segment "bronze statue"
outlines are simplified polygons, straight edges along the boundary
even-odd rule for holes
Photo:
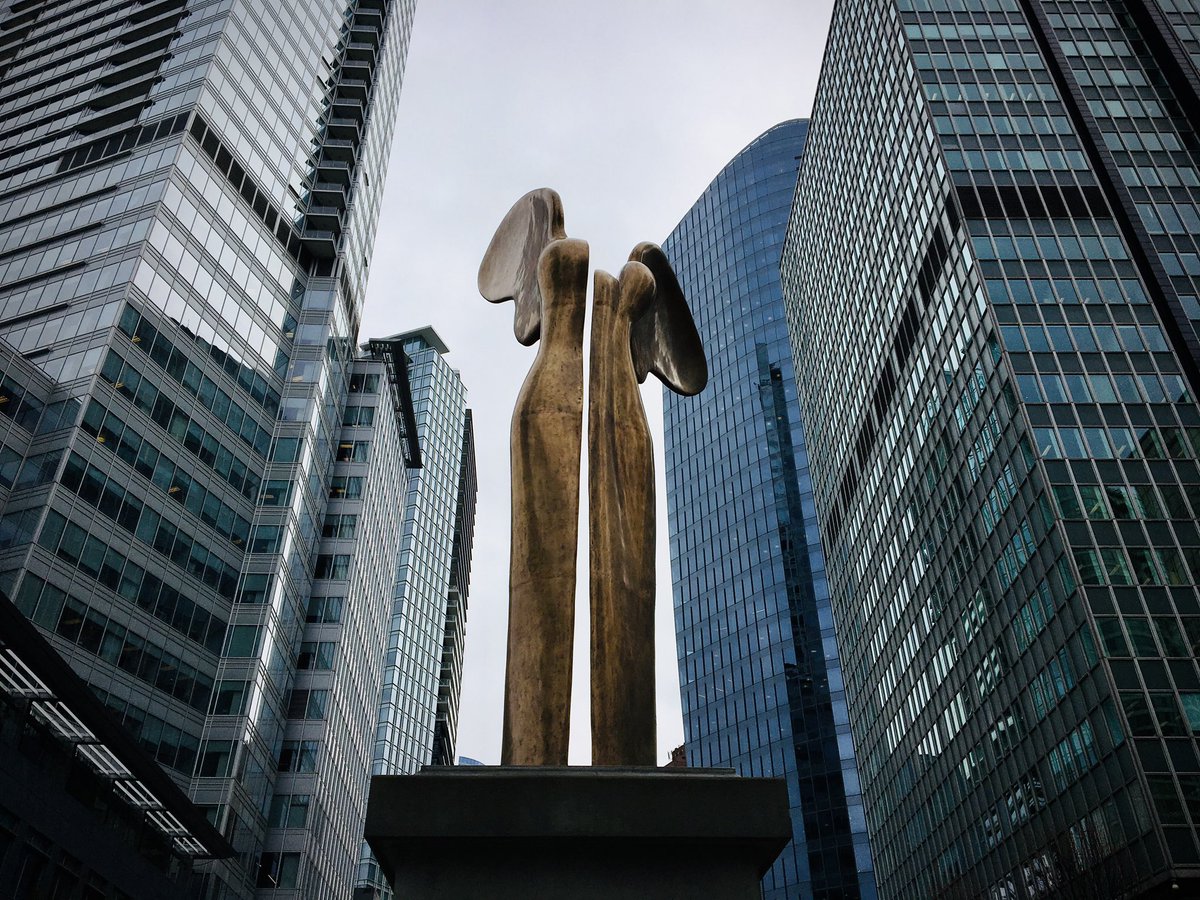
[[[479,275],[480,293],[491,302],[516,301],[515,330],[521,344],[543,341],[516,403],[512,426],[512,556],[510,566],[510,609],[502,765],[566,765],[568,745],[582,414],[582,344],[588,258],[587,243],[566,238],[561,200],[553,190],[539,189],[523,196],[505,216],[484,256]],[[654,644],[654,496],[652,443],[637,385],[652,371],[680,395],[697,394],[707,382],[707,366],[698,333],[669,262],[656,244],[638,244],[618,279],[601,270],[595,273],[590,369],[589,437],[592,765],[655,765]]]

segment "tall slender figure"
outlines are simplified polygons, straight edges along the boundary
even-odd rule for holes
[[[529,346],[540,338],[540,348],[518,396],[511,427],[512,523],[509,617],[501,765],[567,765],[578,529],[579,472],[582,436],[583,372],[582,345],[586,303],[588,244],[565,237],[561,202],[556,192],[544,188],[521,197],[502,221],[484,257],[478,278],[481,295],[493,302],[514,299],[516,339]]]
[[[698,334],[670,264],[657,244],[643,243],[636,246],[618,279],[603,271],[596,271],[592,313],[588,429],[592,765],[656,765],[656,724],[654,662],[655,518],[653,445],[638,386],[652,370],[671,390],[687,395],[698,393],[707,382],[707,365]]]
[[[485,254],[478,277],[480,293],[491,302],[515,301],[515,334],[522,344],[542,343],[518,398],[512,422],[512,531],[509,616],[502,765],[567,765],[574,617],[583,388],[582,348],[588,262],[588,244],[566,237],[561,200],[552,189],[539,189],[522,196],[503,219]],[[707,365],[700,340],[678,282],[661,248],[647,242],[636,246],[619,278],[597,271],[592,329],[589,418],[590,508],[591,674],[593,765],[655,765],[654,614],[655,601],[653,448],[638,385],[652,371],[677,394],[697,394],[707,383]]]
[[[653,448],[633,361],[631,338],[634,321],[646,311],[656,292],[651,272],[638,262],[628,262],[618,278],[600,270],[594,276],[588,409],[589,555],[591,642],[592,765],[654,765],[656,750],[654,662],[654,602],[655,598]]]

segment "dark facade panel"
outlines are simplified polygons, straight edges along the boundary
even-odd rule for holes
[[[1041,897],[1104,894],[1112,890],[1193,892],[1200,865],[1197,828],[1200,583],[1200,417],[1194,386],[1200,212],[1191,59],[1180,54],[1196,16],[1177,4],[1011,0],[859,0],[837,6],[781,265],[786,307],[813,467],[816,513],[825,530],[830,591],[881,896]]]

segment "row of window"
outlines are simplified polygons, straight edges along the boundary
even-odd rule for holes
[[[237,407],[236,403],[219,387],[190,361],[187,353],[180,350],[131,305],[126,305],[117,326],[129,339],[164,371],[208,407],[218,411],[225,406]],[[213,345],[208,345],[207,349],[211,358],[222,367],[233,381],[272,418],[276,416],[280,401],[280,394],[272,388],[264,377]],[[204,343],[197,338],[198,345]]]
[[[367,462],[369,455],[369,441],[353,440],[345,440],[338,443],[335,455],[336,462]]]
[[[97,479],[88,479],[77,484],[65,472],[61,483],[106,517],[147,544],[182,570],[229,598],[233,597],[233,586],[237,584],[238,569],[206,546],[202,537],[197,538],[148,507],[110,478],[104,490],[97,491]],[[75,525],[68,523],[68,537],[59,548],[59,555],[83,548],[82,542],[67,545]],[[40,539],[54,540],[54,534],[48,534],[49,518]],[[105,477],[99,469],[90,467],[99,480]],[[100,559],[86,561],[100,565]],[[94,540],[89,534],[87,540]]]
[[[185,440],[193,423],[192,417],[179,408],[166,392],[160,391],[150,378],[141,374],[137,368],[127,362],[115,351],[110,350],[100,372],[101,376],[132,404],[147,414],[181,443]],[[270,445],[270,431],[260,427],[252,417],[242,417],[240,408],[232,407],[225,411],[225,417],[217,416],[249,447],[265,457]],[[201,448],[207,432],[197,426],[194,434],[199,437]]]
[[[67,595],[54,630],[60,636],[161,691],[180,700],[202,713],[207,711],[212,691],[213,680],[191,665],[147,639],[135,634],[82,602]],[[52,611],[44,601],[37,610],[39,616],[47,616]]]
[[[1077,428],[1061,426],[1056,429],[1045,427],[1033,428],[1033,436],[1040,456],[1045,459],[1147,459],[1154,460],[1195,458],[1200,449],[1200,428],[1153,427],[1140,427],[1135,430],[1113,427],[1108,428],[1094,427]]]
[[[300,852],[282,852],[268,851],[261,854],[256,879],[256,887],[260,889],[273,890],[293,890],[298,889]]]
[[[343,580],[348,578],[351,559],[351,554],[318,554],[313,578],[322,579]]]
[[[1161,482],[1157,486],[1150,484],[1121,485],[1067,484],[1052,486],[1052,491],[1060,516],[1066,519],[1090,519],[1094,520],[1117,519],[1125,520],[1140,519],[1190,519],[1193,515],[1185,499],[1185,490],[1196,516],[1200,516],[1200,485],[1190,484],[1181,487]]]
[[[210,526],[240,550],[244,548],[251,523],[222,502],[221,497],[195,481],[180,467],[176,466],[165,456],[160,456],[159,463],[149,475],[153,484]],[[89,463],[72,451],[62,472],[61,483],[128,531],[136,533],[146,506],[133,489],[122,486],[123,479]]]
[[[330,486],[329,499],[353,500],[361,499],[363,492],[364,476],[332,476]]]
[[[188,622],[186,633],[195,641],[203,640],[208,649],[219,648],[226,623],[198,606],[142,567],[127,559],[123,551],[108,545],[55,511],[50,510],[38,539],[39,545],[75,566],[81,571],[127,599],[145,608],[153,608],[155,616],[183,631],[176,623]],[[232,599],[237,581],[235,572],[225,572],[213,587],[223,596]]]
[[[1040,56],[1036,53],[1000,52],[948,52],[935,52],[929,53],[913,52],[913,61],[919,70],[938,69],[942,70],[979,71],[1001,72],[1006,71],[1032,71],[1043,70],[1045,66]],[[1043,99],[1054,100],[1058,98],[1051,85],[1046,84],[1040,93]]]
[[[1011,351],[1050,352],[1147,352],[1170,352],[1170,347],[1158,326],[1143,324],[1140,328],[1132,325],[1041,325],[1028,323],[1022,326],[1004,325],[999,327],[1005,347]]]
[[[1023,373],[1016,376],[1017,386],[1023,401],[1034,403],[1156,403],[1191,402],[1191,392],[1181,375],[1170,373],[1158,375],[1152,373],[1118,374],[1092,373],[1043,374]]]
[[[994,304],[1006,304],[1015,303],[1025,305],[1034,303],[1064,305],[1103,303],[1118,305],[1145,304],[1149,302],[1141,283],[1132,278],[1114,279],[1109,278],[1072,280],[1065,278],[1045,278],[1031,277],[1028,281],[1014,277],[1005,279],[986,278],[985,283],[989,301]]]
[[[307,624],[335,624],[340,623],[345,598],[334,596],[313,596],[309,598],[305,620]]]
[[[142,709],[135,701],[109,694],[93,686],[93,690],[144,750],[160,763],[177,771],[190,778],[193,773],[200,744],[200,738]]]
[[[1161,734],[1168,737],[1194,736],[1200,732],[1200,692],[1149,691],[1148,696],[1140,691],[1120,691],[1120,700],[1128,721],[1133,737],[1152,737]]]
[[[1056,746],[1051,749],[1047,757],[1053,782],[1060,793],[1099,762],[1095,736],[1091,723],[1086,720],[1075,728]]]
[[[1074,551],[1074,559],[1084,585],[1184,585],[1200,582],[1200,548],[1184,548],[1183,554],[1173,547],[1102,547],[1094,549],[1078,549]]]
[[[354,539],[357,531],[358,514],[327,514],[323,522],[322,537],[328,539]]]
[[[1041,721],[1067,694],[1076,685],[1076,678],[1067,648],[1063,647],[1049,659],[1045,667],[1030,680],[1029,689],[1036,721]]]
[[[1105,655],[1111,657],[1192,657],[1200,653],[1200,616],[1182,616],[1183,632],[1175,616],[1156,616],[1097,617],[1096,621]],[[1156,634],[1159,644],[1154,643]]]
[[[27,392],[14,375],[6,374],[0,380],[0,414],[4,415],[26,430],[34,432],[46,403],[31,392]]]
[[[304,688],[292,690],[289,695],[286,714],[289,719],[321,720],[325,718],[328,711],[330,691],[326,689],[313,689]]]
[[[995,82],[981,80],[964,83],[953,81],[953,75],[944,76],[947,80],[940,82],[931,70],[922,71],[923,87],[930,101],[1001,101],[1014,104],[1021,100],[1056,99],[1052,86],[1047,83],[1014,82],[1010,73],[1001,73]],[[1056,120],[1062,116],[1031,116],[1032,119],[1045,118]],[[1056,123],[1054,130],[1058,131],[1060,126]]]
[[[898,0],[897,7],[900,12],[954,11],[959,12],[1019,12],[1018,0]]]
[[[376,407],[371,406],[347,405],[344,409],[342,423],[343,427],[370,427],[374,425]]]
[[[135,209],[160,198],[162,190],[162,183],[145,185],[114,195],[107,196],[92,202],[69,208],[64,211],[31,221],[8,230],[0,238],[0,253],[13,251],[17,248],[52,239],[57,234],[64,234],[73,230],[119,216],[131,207]]]
[[[948,167],[954,171],[992,171],[997,172],[1028,171],[1085,171],[1089,168],[1086,158],[1082,152],[1074,150],[1037,150],[1033,149],[981,150],[955,150],[949,149],[945,151]],[[970,130],[958,123],[966,117],[954,117],[958,134],[992,134],[992,129],[985,129],[978,120],[972,120],[975,124]],[[950,122],[949,117],[938,117],[945,119],[947,128]],[[1004,133],[1003,129],[995,130]]]
[[[18,282],[52,272],[57,267],[92,260],[112,250],[124,248],[142,241],[148,232],[150,220],[145,219],[114,226],[41,250],[34,250],[6,261],[0,261],[0,284]]]
[[[125,421],[97,400],[92,399],[81,423],[82,429],[96,438],[97,442],[148,478],[163,465],[167,465],[159,450],[141,435],[135,427],[129,427]],[[185,449],[223,478],[227,483],[252,502],[257,498],[260,481],[231,451],[204,430],[194,420],[189,422],[180,442]],[[175,438],[177,434],[177,427],[168,429],[168,434]]]
[[[378,393],[380,376],[376,373],[355,373],[350,376],[349,385],[349,392],[352,394],[374,394]]]
[[[982,40],[1019,39],[1030,37],[1029,29],[1024,23],[1018,22],[1007,23],[1000,21],[988,23],[979,22],[905,24],[905,36],[910,39],[978,39]]]

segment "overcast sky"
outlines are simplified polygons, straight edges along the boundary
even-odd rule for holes
[[[588,2],[537,0],[419,0],[363,321],[363,339],[431,324],[450,346],[449,362],[461,371],[475,416],[479,482],[478,509],[467,623],[465,669],[457,753],[499,764],[506,628],[509,539],[509,425],[513,404],[537,348],[521,348],[512,335],[512,304],[488,305],[475,289],[478,264],[497,224],[515,199],[535,187],[550,186],[562,194],[568,235],[590,242],[592,266],[617,273],[636,242],[662,242],[724,165],[757,135],[780,121],[810,114],[833,0],[592,0]],[[675,650],[662,463],[661,387],[652,377],[642,389],[658,455],[658,726],[660,763],[683,741]],[[580,557],[571,764],[589,763],[586,546]]]

